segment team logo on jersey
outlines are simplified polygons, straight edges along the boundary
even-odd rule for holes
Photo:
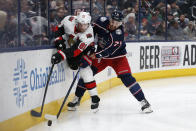
[[[121,29],[117,29],[116,32],[117,35],[121,35],[122,34],[122,30]]]
[[[75,43],[74,38],[75,36],[71,34],[70,34],[68,38],[68,41],[67,41],[70,46],[74,44]]]
[[[86,34],[87,39],[88,38],[91,38],[92,36],[92,34],[90,33],[88,34]]]
[[[107,18],[106,17],[102,17],[100,18],[101,22],[107,21],[106,20]]]

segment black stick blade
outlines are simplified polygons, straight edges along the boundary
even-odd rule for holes
[[[31,110],[31,115],[35,117],[41,117],[41,113],[39,112],[33,111],[35,110]]]

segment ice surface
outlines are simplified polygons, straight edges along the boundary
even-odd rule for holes
[[[99,95],[101,99],[99,112],[95,114],[90,111],[90,100],[82,103],[77,112],[68,112],[62,113],[58,121],[54,122],[53,120],[53,125],[50,127],[47,126],[47,122],[40,123],[40,124],[29,129],[26,131],[196,131],[196,76],[191,76],[187,77],[183,77],[163,79],[151,80],[139,82],[142,87],[144,92],[147,99],[150,103],[154,112],[150,114],[142,114],[140,110],[140,104],[136,100],[124,86],[118,86]]]

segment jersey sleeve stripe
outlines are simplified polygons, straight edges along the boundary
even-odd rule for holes
[[[66,58],[66,57],[63,51],[59,50],[58,53],[62,56],[63,60]]]
[[[76,49],[74,52],[74,57],[78,56],[82,51],[80,49]]]
[[[106,31],[108,30],[103,27],[95,23],[93,23],[94,25]]]
[[[122,41],[119,46],[111,55],[113,55],[122,45]]]
[[[62,40],[64,39],[60,36],[61,37],[57,37],[55,40],[55,41]]]
[[[92,64],[92,60],[90,59],[86,56],[82,57],[91,65]]]

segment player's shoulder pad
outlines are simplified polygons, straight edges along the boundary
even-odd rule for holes
[[[71,15],[70,15],[68,16],[67,16],[62,20],[60,25],[58,26],[63,26],[66,31],[68,31],[72,30],[73,27],[74,29],[76,17]]]
[[[92,26],[89,26],[89,27],[85,32],[81,34],[79,38],[82,42],[89,43],[93,42],[94,41],[94,37],[93,30]]]
[[[108,18],[104,16],[100,17],[99,18],[100,23],[101,22],[105,22]]]
[[[61,24],[64,24],[75,21],[76,17],[76,16],[69,15],[65,17],[61,22]]]
[[[98,24],[102,26],[109,23],[109,18],[104,16],[99,17],[96,21],[96,24]]]
[[[71,16],[71,15],[65,17],[64,18],[61,22],[64,22],[68,20]]]

